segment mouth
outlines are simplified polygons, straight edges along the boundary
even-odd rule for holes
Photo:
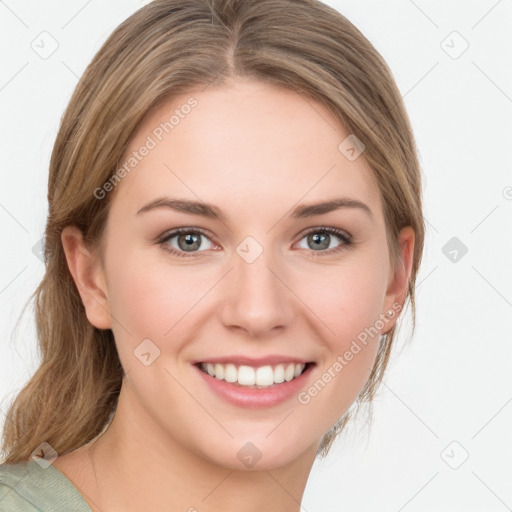
[[[300,377],[311,369],[316,363],[312,362],[302,363],[293,363],[293,362],[255,367],[241,364],[236,364],[210,363],[201,362],[194,364],[198,369],[204,373],[220,381],[224,381],[238,387],[244,388],[257,389],[273,388],[285,383],[290,382]]]

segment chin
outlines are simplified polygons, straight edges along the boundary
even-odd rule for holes
[[[266,434],[255,436],[251,442],[251,437],[246,435],[241,439],[231,438],[225,443],[215,443],[216,450],[211,452],[211,448],[201,454],[213,464],[232,470],[241,471],[267,471],[287,466],[301,456],[307,450],[313,450],[312,444],[308,445],[305,440],[301,443],[289,438],[285,442],[280,435],[273,440],[269,438],[265,439]],[[316,453],[316,444],[313,453]],[[304,449],[299,448],[304,444]]]

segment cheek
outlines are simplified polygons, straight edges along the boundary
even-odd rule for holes
[[[182,268],[166,263],[164,256],[153,258],[149,258],[142,252],[123,259],[121,264],[112,264],[109,274],[109,288],[114,292],[108,297],[112,315],[118,322],[117,331],[122,339],[127,337],[126,330],[132,335],[130,345],[139,343],[146,338],[152,339],[162,350],[173,338],[173,347],[178,348],[178,332],[186,338],[194,328],[194,319],[201,310],[201,301],[218,278],[210,272],[199,272],[196,267],[184,265]]]
[[[297,397],[299,404],[312,415],[323,419],[326,430],[336,423],[356,399],[370,376],[379,346],[380,334],[377,322],[381,314],[383,287],[378,284],[383,282],[382,272],[369,265],[358,264],[351,267],[339,268],[320,279],[315,279],[315,286],[306,294],[307,287],[303,288],[304,303],[316,305],[312,308],[321,319],[323,336],[319,339],[323,346],[323,355],[316,373],[316,378]],[[321,324],[317,319],[316,324]]]
[[[387,280],[386,269],[386,261],[383,262],[369,254],[361,254],[349,259],[341,265],[335,267],[331,266],[311,272],[310,277],[301,281],[299,295],[304,301],[315,313],[325,326],[324,332],[329,333],[329,338],[334,348],[341,351],[346,344],[366,329],[374,326],[382,310]]]
[[[303,283],[298,294],[315,313],[320,320],[313,320],[323,334],[320,339],[323,345],[323,355],[317,377],[311,389],[305,391],[302,403],[316,400],[315,396],[322,395],[316,402],[317,406],[325,409],[323,413],[334,423],[355,399],[368,379],[374,364],[380,341],[381,315],[387,280],[387,260],[381,261],[378,251],[358,255],[344,261],[343,265],[326,267],[320,272],[315,272],[315,279],[309,279],[309,287]]]

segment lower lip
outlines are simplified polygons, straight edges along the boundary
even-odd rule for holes
[[[216,394],[228,402],[238,407],[253,408],[266,408],[275,406],[288,400],[299,392],[309,377],[315,365],[310,363],[303,373],[290,381],[258,389],[245,387],[224,381],[211,376],[200,369],[197,365],[193,365],[203,379]]]

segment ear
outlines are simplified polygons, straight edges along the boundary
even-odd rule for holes
[[[103,269],[98,255],[91,252],[86,246],[81,230],[75,226],[67,226],[62,230],[61,239],[67,262],[68,267],[76,285],[86,311],[87,318],[92,325],[99,329],[107,329],[111,328],[111,318],[109,310],[108,297],[106,283]]]
[[[415,233],[412,227],[408,226],[401,230],[398,241],[400,248],[401,260],[397,262],[396,269],[391,273],[384,301],[384,308],[382,312],[388,319],[381,334],[385,334],[395,325],[401,310],[403,309],[411,275],[414,252],[415,237]]]

